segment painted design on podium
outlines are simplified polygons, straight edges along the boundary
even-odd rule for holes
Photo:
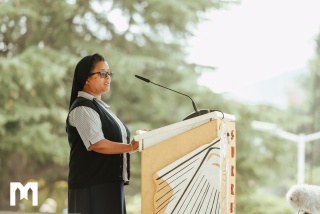
[[[153,177],[154,181],[156,184],[156,191],[154,201],[155,214],[179,214],[193,213],[220,214],[220,202],[226,200],[221,198],[220,189],[220,179],[221,169],[220,146],[221,140],[218,138],[209,143],[202,146],[155,173]]]

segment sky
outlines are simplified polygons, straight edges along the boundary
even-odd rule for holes
[[[245,87],[290,71],[305,68],[308,61],[314,57],[316,44],[315,39],[320,32],[320,0],[242,0],[241,4],[237,6],[233,6],[226,9],[214,11],[208,15],[209,20],[199,25],[195,32],[195,36],[190,39],[189,60],[204,65],[212,66],[216,68],[215,72],[204,73],[199,79],[199,83],[207,86],[217,93],[230,92],[234,92]]]

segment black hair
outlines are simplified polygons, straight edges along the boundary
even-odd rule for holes
[[[105,61],[105,58],[101,55],[97,53],[93,55],[91,61],[90,67],[90,71],[92,71],[94,68],[96,64],[97,63],[101,61]]]

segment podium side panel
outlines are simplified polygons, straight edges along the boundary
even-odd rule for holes
[[[221,210],[221,214],[236,214],[235,207],[235,191],[236,185],[235,187],[236,181],[236,141],[235,122],[226,122],[228,132],[229,136],[228,138],[228,142],[223,142],[226,144],[221,146],[221,148],[226,147],[226,154],[225,156],[222,151],[221,155],[221,197],[220,206]],[[224,122],[218,121],[218,126]]]
[[[184,133],[162,142],[156,145],[142,151],[141,176],[141,193],[142,203],[141,208],[142,214],[150,214],[154,213],[154,198],[156,186],[153,180],[153,175],[159,170],[194,150],[200,146],[209,143],[217,137],[217,120],[214,120]]]
[[[237,213],[236,212],[236,191],[235,193],[236,187],[236,130],[235,123],[231,123],[228,125],[230,132],[230,143],[228,151],[228,158],[230,161],[230,187],[229,201],[230,201],[228,209],[228,213],[233,214]]]

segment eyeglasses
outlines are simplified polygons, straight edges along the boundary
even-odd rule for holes
[[[114,73],[112,72],[100,71],[98,72],[90,73],[89,77],[90,76],[97,74],[100,74],[101,79],[102,78],[106,78],[108,74],[111,79],[114,75]]]

